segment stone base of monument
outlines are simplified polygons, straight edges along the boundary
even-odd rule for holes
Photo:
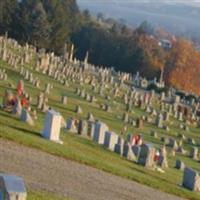
[[[57,140],[50,140],[52,141],[59,144],[63,145],[64,142],[61,140],[55,141]]]
[[[43,138],[56,143],[58,144],[62,144],[65,143],[61,140],[57,140],[51,139],[50,138],[45,136],[43,132],[42,135]]]

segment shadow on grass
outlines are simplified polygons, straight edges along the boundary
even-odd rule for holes
[[[11,118],[18,122],[19,122],[19,118],[11,113],[3,111],[4,110],[1,110],[0,115],[1,116],[8,118]]]
[[[19,131],[23,131],[22,132],[26,133],[26,132],[32,135],[42,138],[42,137],[41,133],[35,132],[31,130],[28,130],[24,128],[12,126],[13,125],[8,125],[9,127],[15,129]]]
[[[51,99],[50,100],[49,104],[54,106],[49,106],[53,108],[54,107],[59,108],[57,109],[65,110],[67,112],[74,112],[75,109],[70,108],[66,105],[60,105],[61,103],[62,102],[57,100]]]

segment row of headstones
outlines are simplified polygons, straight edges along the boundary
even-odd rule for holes
[[[171,99],[173,100],[166,100],[166,98],[161,98],[160,111],[163,112],[167,111],[168,112],[170,116],[172,116],[180,121],[181,121],[185,120],[190,119],[198,121],[199,119],[198,115],[197,117],[197,112],[196,112],[199,108],[199,103],[194,103],[190,105],[184,104],[185,103],[180,101],[180,97],[177,95],[176,95]],[[189,114],[183,114],[185,113],[181,110],[178,110],[178,107],[179,105],[183,106],[192,112]],[[166,95],[161,95],[161,97],[164,96]]]
[[[174,139],[170,138],[169,140],[169,144],[168,145],[170,146],[178,152],[183,153],[185,154],[186,152],[187,151],[183,150],[182,145],[180,145],[178,146],[176,141]],[[135,123],[135,127],[137,124],[138,129],[140,126],[140,124],[144,124],[140,121],[143,119],[139,119],[141,120],[137,121],[137,123]],[[76,112],[81,113],[83,112],[79,111],[81,112],[78,111],[81,110],[80,107],[77,107]],[[194,141],[190,139],[192,138],[188,138],[188,143],[192,144],[191,143],[191,141]],[[199,153],[197,153],[192,156],[190,157],[193,157],[194,159],[198,156],[194,156],[198,154]],[[124,120],[127,120],[126,117],[127,119],[127,115],[125,113],[124,118]],[[156,137],[156,133],[152,133],[152,136]],[[196,152],[195,150],[194,152]]]
[[[31,79],[31,73],[29,76],[29,72],[28,74],[26,70],[25,77],[25,79]],[[136,96],[137,96],[137,95],[136,94]]]
[[[84,98],[89,101],[91,102],[91,96],[87,93],[85,93],[85,90],[82,90],[78,88],[77,87],[75,93],[83,98]],[[132,100],[129,99],[126,105],[126,111],[128,112],[132,111],[132,107],[133,103]],[[111,111],[111,106],[109,104],[105,103],[106,104],[102,104],[101,103],[100,108],[106,111]],[[126,117],[122,119],[126,121],[128,122],[129,121],[127,117]],[[110,98],[107,98],[110,96],[106,96],[106,100],[110,100]],[[128,98],[126,94],[124,94],[125,97],[123,98]],[[135,106],[138,106],[138,103],[136,103]]]
[[[103,73],[105,74],[101,77],[106,77],[106,75],[109,75],[110,77],[111,73],[112,75],[111,70],[105,69],[103,71],[100,67],[99,71],[100,73],[100,68],[102,72]],[[35,53],[35,48],[32,47],[26,44],[27,45],[23,48],[27,51],[26,52],[30,51]],[[123,72],[120,76],[120,74],[116,74],[119,75],[119,79],[123,79],[123,77],[129,77],[127,78],[124,79],[129,79],[130,76],[128,75],[130,74],[123,74]],[[47,62],[47,65],[50,65],[50,61],[55,59],[52,58],[58,58],[54,56],[54,54],[52,54],[52,56],[49,58],[46,59],[49,60],[49,64],[46,60],[44,63]],[[165,97],[164,93],[161,93],[161,99],[164,100],[165,98]],[[176,97],[174,101],[176,102],[180,102],[180,99],[176,100],[177,99]],[[73,53],[71,51],[70,56],[71,57],[73,57]],[[6,38],[2,40],[9,41],[10,41],[10,40]],[[16,42],[17,41],[13,42],[15,45],[16,47]],[[47,57],[48,54],[42,54],[45,55]],[[24,60],[28,60],[30,59],[26,59]],[[4,46],[6,46],[5,44]],[[58,60],[60,59],[56,59]]]
[[[20,75],[22,75],[24,79],[25,80],[29,82],[34,86],[37,88],[40,88],[40,81],[38,77],[33,78],[35,77],[33,77],[33,73],[29,72],[29,70],[24,68],[25,67],[21,67],[20,71]]]
[[[122,117],[122,121],[125,123],[130,123],[132,125],[138,127],[136,128],[141,128],[143,125],[143,121],[145,120],[149,122],[151,121],[150,119],[146,119],[145,115],[143,118],[144,119],[137,119],[136,121],[130,118],[128,113],[124,113]],[[94,96],[90,96],[87,92],[86,94],[84,90],[80,90],[79,88],[76,88],[75,93],[83,98],[84,98],[90,102],[94,102],[94,98],[95,100]],[[111,106],[107,104],[102,104],[101,103],[100,108],[108,112],[111,111]],[[92,98],[90,97],[94,97]]]
[[[36,52],[36,48],[27,44],[24,46],[23,47],[19,45],[16,41],[12,39],[8,39],[7,37],[0,37],[0,58],[16,68],[18,64],[23,65],[26,63],[30,63],[31,59],[32,61],[33,56]],[[15,49],[15,51],[12,50]],[[17,50],[17,54],[16,52]]]
[[[188,151],[184,150],[183,145],[183,141],[185,141],[188,143],[186,144],[195,145],[195,143],[194,139],[190,138],[188,138],[186,139],[184,135],[180,134],[178,134],[179,139],[181,136],[181,139],[178,143],[175,139],[171,138],[161,137],[161,142],[163,142],[170,147],[175,151],[177,152],[185,155],[187,152]],[[198,147],[192,147],[191,152],[190,150],[189,157],[190,157],[195,160],[198,160],[199,158],[198,153],[199,155],[198,151]],[[157,138],[158,138],[158,136],[157,132],[153,131],[151,131],[150,134],[152,137]]]
[[[88,121],[84,120],[80,120],[75,126],[75,120],[71,119],[68,120],[67,125],[67,130],[70,132],[79,134],[85,136],[89,137],[95,142],[99,144],[103,145],[110,150],[119,154],[125,157],[130,160],[136,160],[136,157],[130,146],[126,141],[115,133],[110,131],[106,124],[103,123],[99,121],[94,122],[94,118],[89,115],[88,116]]]
[[[90,96],[87,92],[86,94],[85,91],[78,88],[77,88],[75,92],[75,93],[85,99],[90,102],[94,102],[95,101],[95,97],[94,96]],[[102,104],[100,105],[101,109],[105,110],[106,111],[111,111],[111,106],[106,103],[107,104]],[[130,104],[128,104],[127,106],[128,112],[130,109]],[[106,99],[109,100],[111,99],[107,97],[109,97],[110,96],[106,96]]]
[[[128,135],[130,136],[125,140],[114,132],[110,131],[107,125],[99,121],[94,122],[94,119],[91,121],[88,116],[89,121],[83,120],[78,121],[71,119],[68,120],[67,125],[67,130],[70,132],[79,134],[85,136],[89,137],[95,142],[99,144],[104,146],[110,150],[132,161],[137,161],[138,163],[143,165],[147,167],[152,167],[155,165],[154,158],[155,152],[155,148],[151,147],[147,145],[137,146],[139,145],[131,146],[131,142],[132,136]],[[161,156],[158,162],[158,165],[162,167],[166,167],[168,166],[167,162],[166,157],[165,155]],[[153,153],[148,153],[151,152]]]
[[[109,131],[107,126],[103,123],[102,123],[98,121],[94,123],[93,128],[91,128],[91,136],[93,140],[94,141],[98,143],[103,145],[112,151],[113,151],[131,160],[136,160],[136,154],[138,154],[138,163],[148,167],[152,167],[154,164],[153,159],[154,161],[155,150],[152,146],[148,145],[142,145],[140,151],[138,146],[133,153],[131,146],[129,146],[127,142],[126,142],[116,134],[112,132]],[[43,132],[43,137],[51,140],[56,142],[63,143],[61,142],[59,137],[60,133],[61,115],[53,110],[49,110],[46,115],[45,120],[45,124]],[[182,162],[178,161],[176,163],[176,168],[184,170],[183,185],[183,186],[192,190],[199,191],[200,191],[200,180],[199,176],[197,172],[191,169],[187,168],[184,169],[184,165]],[[165,167],[166,165],[166,158],[162,157],[161,161],[165,163]]]
[[[163,125],[163,123],[169,121],[169,115],[168,113],[164,113],[164,116],[162,113],[158,113],[156,117],[155,124],[158,128],[162,128],[168,131],[170,130],[169,126]],[[186,124],[181,124],[180,123],[179,128],[183,130],[188,131],[190,130],[188,125]]]
[[[26,70],[25,75],[25,79],[33,80],[32,79],[32,78],[30,77],[32,77],[30,72],[30,74],[29,74]],[[105,106],[107,105],[103,106],[103,109],[108,110],[110,110],[109,106]],[[38,82],[37,81],[37,83],[38,83]],[[37,84],[36,83],[36,85],[37,85]],[[137,96],[137,95],[136,94],[136,96]]]
[[[76,88],[75,93],[76,94],[81,97],[85,99],[87,101],[93,103],[97,100],[96,99],[93,95],[88,94],[90,93],[85,93],[85,91],[78,88]]]

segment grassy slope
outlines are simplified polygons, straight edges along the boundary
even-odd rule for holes
[[[38,118],[34,127],[30,127],[13,116],[0,110],[0,137],[12,140],[18,143],[45,151],[55,155],[80,162],[103,170],[150,186],[166,192],[171,193],[190,199],[200,199],[199,195],[182,188],[179,186],[182,181],[182,172],[179,171],[173,168],[177,158],[181,158],[187,165],[199,171],[199,164],[189,158],[178,155],[174,158],[169,155],[169,162],[170,168],[163,174],[143,168],[143,167],[119,157],[118,155],[109,151],[87,139],[67,133],[63,130],[61,135],[64,145],[56,144],[43,139],[40,134],[42,130],[44,121],[44,113],[38,113],[39,120]],[[70,82],[70,87],[65,87],[52,79],[41,74],[34,72],[34,77],[37,76],[42,80],[41,89],[43,89],[46,82],[50,82],[54,84],[54,88],[49,96],[49,102],[50,106],[61,112],[66,119],[72,116],[79,118],[82,117],[86,117],[87,112],[92,112],[95,117],[103,121],[109,125],[110,129],[119,132],[123,125],[118,115],[122,116],[124,109],[119,100],[114,106],[112,102],[111,105],[113,109],[112,113],[107,113],[99,109],[98,105],[92,105],[74,94],[76,84]],[[158,129],[154,126],[148,123],[142,130],[137,130],[129,125],[128,130],[131,132],[142,132],[146,141],[153,143],[157,146],[161,145],[160,139],[155,139],[149,136],[150,129],[157,130],[159,137],[164,135],[166,136],[175,137],[178,125],[176,122],[169,133]],[[4,63],[0,63],[6,68],[10,79],[6,82],[0,81],[0,96],[2,97],[5,89],[8,88],[8,82],[16,86],[17,81],[22,77],[12,69]],[[26,90],[33,96],[33,105],[36,101],[36,96],[39,92],[39,90],[32,87],[27,81],[25,85]],[[193,137],[197,140],[200,140],[198,133],[200,131],[194,128],[188,133],[183,131],[185,135]],[[66,106],[60,104],[61,97],[64,93],[68,96],[68,105]],[[75,106],[79,103],[83,109],[84,114],[79,115],[74,112]],[[137,108],[134,108],[133,118],[143,115],[145,113]],[[91,88],[87,85],[85,88],[92,93]],[[34,199],[34,193],[30,194],[30,198]],[[98,97],[99,102],[104,100],[100,97]],[[38,199],[46,199],[40,196],[39,195]],[[191,145],[186,147],[190,149]]]

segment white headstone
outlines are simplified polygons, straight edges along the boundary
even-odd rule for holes
[[[104,144],[105,132],[109,130],[106,124],[105,124],[101,122],[97,122],[96,121],[94,130],[93,139],[94,141],[100,144]]]
[[[59,135],[60,137],[61,121],[62,117],[61,117],[60,113],[57,112],[53,110],[50,110],[46,113],[45,122],[43,133],[43,137],[56,142],[61,143],[63,142],[61,141],[60,140]]]
[[[115,143],[116,145],[118,141],[118,137],[119,137],[116,133],[108,131],[106,131],[105,134],[104,142],[104,146],[111,150],[112,151],[114,151],[115,145]]]

